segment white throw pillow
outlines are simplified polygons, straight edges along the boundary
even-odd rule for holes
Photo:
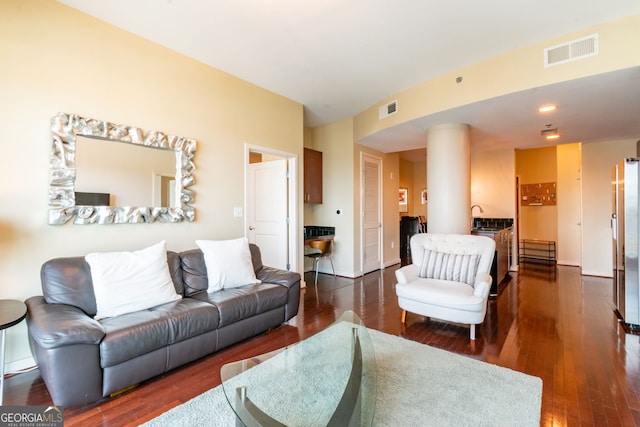
[[[454,254],[428,250],[424,251],[423,261],[419,273],[419,277],[445,280],[461,282],[474,286],[478,266],[480,258],[478,254]]]
[[[208,280],[208,292],[214,292],[226,288],[231,288],[251,284],[261,283],[256,277],[254,272],[248,240],[245,237],[231,240],[196,240],[197,246],[203,251]]]
[[[166,241],[161,242],[147,248],[131,252],[116,252],[92,253],[84,256],[90,266],[97,308],[96,319],[112,317],[145,309],[180,299],[181,295],[176,293],[167,262]]]

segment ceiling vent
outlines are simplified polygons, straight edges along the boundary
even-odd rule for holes
[[[593,35],[566,43],[554,46],[544,49],[544,65],[547,67],[599,54],[598,38],[598,34],[593,34]]]
[[[397,111],[397,100],[395,100],[385,105],[379,107],[378,113],[379,119],[380,120],[389,116],[396,113]]]

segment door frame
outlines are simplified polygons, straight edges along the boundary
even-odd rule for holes
[[[287,212],[289,221],[288,226],[288,256],[291,271],[297,272],[301,272],[300,244],[298,244],[300,237],[299,228],[298,187],[298,155],[293,153],[286,152],[266,147],[245,143],[244,148],[244,196],[243,235],[248,236],[248,215],[246,211],[248,205],[249,191],[248,185],[249,163],[249,158],[251,152],[276,156],[286,159],[289,177],[288,184],[288,205]]]
[[[380,263],[379,268],[380,270],[384,269],[384,245],[383,238],[384,234],[383,199],[382,171],[383,167],[383,159],[372,154],[360,151],[360,156],[360,230],[360,272],[365,275],[365,233],[364,210],[364,199],[365,195],[364,188],[364,170],[365,158],[372,160],[378,164],[378,212],[378,216],[380,220],[380,224],[378,228],[378,247]]]
[[[519,270],[520,248],[520,213],[521,209],[520,200],[521,195],[520,192],[520,184],[521,178],[519,174],[515,174],[515,215],[513,235],[514,237],[512,244],[512,253],[515,254],[509,267],[511,271],[517,272]]]

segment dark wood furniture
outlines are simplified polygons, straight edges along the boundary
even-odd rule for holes
[[[314,150],[308,148],[304,148],[304,203],[321,204],[323,201],[323,187],[322,183],[323,177],[323,165],[322,152]]]

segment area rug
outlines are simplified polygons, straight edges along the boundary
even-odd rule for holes
[[[375,356],[377,370],[375,408],[373,419],[373,426],[421,425],[426,426],[539,426],[541,405],[542,382],[539,378],[448,352],[399,337],[368,329]],[[235,416],[225,397],[222,387],[218,386],[146,423],[144,427],[207,426],[235,426]],[[317,367],[310,362],[310,372],[316,372],[321,377],[331,371],[330,361],[320,360]],[[314,411],[313,405],[322,401],[323,392],[319,390],[314,396],[300,396],[294,393],[296,399],[309,398],[309,413]],[[277,390],[277,386],[283,386],[284,381],[273,381],[273,386],[267,391],[276,401],[283,393]],[[308,427],[323,424],[297,423],[289,418],[286,424]],[[304,341],[326,339],[328,334],[324,331]],[[308,379],[312,384],[316,379]]]

